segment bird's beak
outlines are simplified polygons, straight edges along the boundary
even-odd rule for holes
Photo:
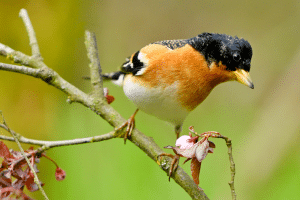
[[[236,80],[241,83],[251,88],[252,89],[254,89],[254,85],[250,77],[249,72],[246,71],[242,69],[236,69],[238,70],[234,71],[235,77],[236,75]]]

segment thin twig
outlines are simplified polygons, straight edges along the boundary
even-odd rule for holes
[[[32,49],[32,56],[33,56],[38,59],[42,60],[42,59],[39,48],[38,41],[37,43],[36,35],[29,17],[26,9],[21,9],[19,13],[19,17],[22,19],[27,31],[30,43],[29,43]]]
[[[0,43],[0,55],[7,56],[7,55],[12,53],[13,52],[15,51],[9,47],[5,45]]]
[[[47,141],[31,139],[24,137],[8,128],[5,124],[0,124],[0,127],[6,130],[7,131],[11,130],[13,132],[17,135],[19,142],[23,143],[36,145],[40,146],[44,146],[48,149],[55,147],[65,146],[82,144],[87,143],[99,142],[102,141],[111,139],[116,137],[116,135],[115,131],[112,131],[108,133],[101,135],[91,137],[72,139],[72,140],[52,141]],[[10,141],[14,141],[14,139],[15,138],[2,135],[0,135],[0,139]]]
[[[231,180],[229,183],[230,188],[231,190],[232,200],[236,200],[237,194],[236,196],[234,184],[235,174],[235,164],[233,159],[232,150],[232,146],[231,139],[222,135],[220,135],[216,137],[224,139],[228,148],[228,152],[230,164]]]
[[[0,115],[2,116],[3,124],[4,125],[7,127],[7,131],[10,132],[14,139],[14,140],[17,144],[20,150],[22,155],[25,159],[30,169],[34,176],[34,181],[37,185],[42,194],[46,200],[50,200],[49,199],[46,194],[41,185],[38,177],[33,167],[30,162],[21,145],[18,139],[18,137],[16,133],[10,129],[6,122],[2,113],[2,111],[0,111]]]

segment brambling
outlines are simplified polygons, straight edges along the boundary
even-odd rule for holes
[[[120,71],[112,73],[103,74],[103,78],[111,80],[116,84],[122,86],[125,94],[136,106],[139,109],[151,115],[174,124],[176,135],[178,139],[183,123],[188,114],[198,106],[207,97],[214,87],[223,82],[230,81],[237,81],[253,89],[254,86],[249,74],[252,55],[252,48],[248,41],[227,35],[223,34],[207,33],[203,33],[195,37],[189,39],[173,40],[168,40],[151,43],[133,54],[122,66]],[[134,115],[122,127],[128,126],[125,141],[133,128],[136,111]]]

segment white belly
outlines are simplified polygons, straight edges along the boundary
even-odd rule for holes
[[[165,121],[170,122],[175,125],[181,125],[189,112],[185,108],[180,105],[177,100],[176,89],[175,87],[177,83],[176,82],[170,86],[165,88],[161,87],[152,88],[150,89],[141,85],[137,82],[131,82],[131,76],[127,76],[124,80],[123,90],[126,96],[141,110],[151,115],[153,115]]]

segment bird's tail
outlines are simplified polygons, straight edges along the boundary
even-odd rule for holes
[[[103,81],[111,81],[115,84],[121,86],[122,86],[125,74],[124,72],[118,71],[116,72],[106,73],[102,74]],[[81,77],[86,80],[90,80],[90,77],[86,76],[83,76],[85,77]]]
[[[109,80],[110,80],[115,84],[121,86],[123,85],[123,81],[124,79],[125,73],[121,71],[116,71],[118,72],[106,73],[102,74],[103,79],[104,81]]]

